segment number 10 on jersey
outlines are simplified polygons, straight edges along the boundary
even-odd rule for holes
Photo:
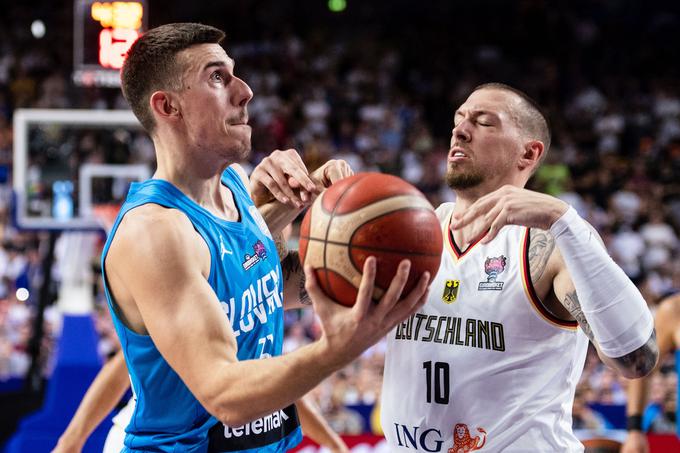
[[[443,362],[437,362],[427,361],[422,364],[425,371],[426,385],[426,399],[427,403],[432,403],[433,398],[435,403],[440,404],[449,404],[450,384],[450,370],[449,363]]]

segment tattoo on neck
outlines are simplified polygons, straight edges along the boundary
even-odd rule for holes
[[[529,265],[530,275],[532,282],[536,283],[543,275],[550,257],[555,247],[555,242],[553,236],[548,232],[544,230],[534,228],[529,231],[530,237],[530,244],[528,252]]]

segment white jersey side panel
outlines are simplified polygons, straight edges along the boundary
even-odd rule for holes
[[[543,452],[581,452],[583,447],[573,434],[571,412],[575,388],[584,366],[588,340],[576,324],[557,320],[538,303],[528,278],[526,247],[528,228],[516,226],[504,227],[490,244],[474,244],[463,254],[457,250],[448,233],[453,204],[448,202],[436,209],[446,240],[440,269],[433,281],[428,301],[421,310],[389,334],[382,399],[382,427],[392,452],[446,452],[453,453],[474,451]]]

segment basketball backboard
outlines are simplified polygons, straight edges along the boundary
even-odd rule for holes
[[[101,222],[94,213],[93,206],[100,204],[119,204],[123,201],[130,183],[148,178],[155,163],[151,153],[140,153],[138,149],[151,147],[150,141],[131,111],[20,109],[14,113],[14,148],[13,187],[15,198],[14,220],[19,229],[64,230],[76,230],[101,229]]]

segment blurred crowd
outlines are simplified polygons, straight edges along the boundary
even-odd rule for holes
[[[553,147],[529,186],[569,201],[600,232],[610,253],[641,290],[652,310],[663,297],[680,290],[680,91],[676,49],[669,44],[680,23],[680,14],[672,4],[646,9],[613,1],[579,2],[548,8],[548,1],[490,2],[504,14],[505,20],[482,17],[483,11],[468,5],[454,12],[456,2],[435,2],[441,13],[429,11],[432,27],[421,26],[419,19],[428,12],[402,12],[391,24],[345,30],[309,25],[304,33],[287,28],[227,39],[226,49],[236,62],[235,72],[250,85],[255,95],[248,108],[253,132],[253,152],[245,167],[251,168],[273,149],[296,148],[311,170],[331,158],[347,159],[355,171],[380,171],[398,175],[420,188],[435,205],[455,198],[443,181],[454,110],[477,84],[493,81],[505,82],[527,91],[544,107],[552,123]],[[3,36],[0,47],[0,380],[23,375],[28,365],[27,346],[39,283],[43,280],[40,260],[44,234],[20,232],[10,225],[11,183],[12,111],[20,107],[113,109],[126,107],[118,90],[76,87],[70,82],[68,61],[25,37]],[[327,380],[312,393],[333,427],[342,432],[357,433],[378,429],[373,405],[379,400],[385,344],[378,344],[354,363]],[[51,137],[56,153],[76,153],[75,167],[84,162],[147,163],[153,167],[153,149],[148,138],[136,131],[121,131],[107,142],[95,133],[67,140],[62,136]],[[610,427],[611,422],[591,407],[624,404],[626,382],[604,367],[591,347],[574,406],[574,426],[591,429]],[[651,400],[657,409],[653,428],[661,433],[674,430],[673,410],[677,402],[677,380],[672,357],[668,357],[652,384]],[[319,335],[313,312],[287,312],[285,350],[291,351]],[[101,354],[108,355],[118,347],[100,287],[95,281],[97,330],[102,334]],[[59,328],[58,312],[45,317],[47,335],[44,348],[48,356]],[[46,169],[46,158],[37,147],[29,162],[37,185]],[[19,287],[29,289],[26,300],[17,297]],[[480,19],[470,21],[457,20],[462,14]],[[368,12],[356,19],[366,26]]]

